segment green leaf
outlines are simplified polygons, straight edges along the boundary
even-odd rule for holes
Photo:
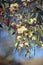
[[[5,8],[9,7],[9,3],[4,3],[5,7]]]
[[[36,41],[35,39],[35,43],[39,46],[41,46],[42,43],[37,39]]]
[[[36,14],[36,20],[38,16],[38,11]]]
[[[27,18],[29,23],[30,17],[30,11],[28,11],[28,17]]]
[[[0,3],[3,8],[4,8],[4,4],[2,3]]]

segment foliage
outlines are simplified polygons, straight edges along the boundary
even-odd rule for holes
[[[26,49],[26,53],[25,56],[30,55],[30,51],[32,49],[32,43],[30,41],[34,42],[33,44],[34,44],[34,49],[35,49],[35,46],[39,46],[40,48],[43,49],[43,3],[42,3],[42,0],[32,0],[31,2],[30,0],[25,0],[25,1],[22,0],[21,2],[22,2],[22,4],[19,4],[17,1],[16,3],[14,2],[14,3],[11,3],[6,1],[6,2],[2,2],[2,1],[0,3],[2,7],[1,7],[1,9],[0,9],[0,16],[2,16],[3,21],[0,21],[0,28],[2,28],[1,26],[2,26],[2,23],[4,23],[7,26],[6,28],[11,37],[10,30],[11,30],[11,28],[15,31],[12,33],[13,36],[15,34],[16,35],[16,38],[15,41],[13,45],[11,45],[12,46],[10,50],[13,48],[13,46],[16,47],[16,50],[20,52],[21,50],[23,50],[24,47]],[[10,53],[10,51],[8,51]],[[34,50],[35,53],[35,50]],[[31,40],[29,41],[29,40]],[[8,55],[9,55],[9,54]]]

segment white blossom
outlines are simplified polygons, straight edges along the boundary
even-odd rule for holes
[[[32,40],[36,40],[36,36],[34,36],[33,35]]]
[[[22,42],[21,44],[19,44],[20,47],[24,47],[23,46]]]
[[[17,40],[20,41],[20,38],[23,38],[21,36],[17,36]]]
[[[21,26],[21,28],[18,28],[17,31],[19,33],[24,33],[22,32],[27,31],[27,27],[26,29],[25,26]]]
[[[25,42],[25,45],[28,46],[29,45],[28,42]]]

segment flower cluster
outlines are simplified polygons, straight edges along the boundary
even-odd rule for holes
[[[36,2],[36,0],[32,0],[32,3],[31,0],[21,0],[22,4],[19,4],[16,2],[10,4],[10,6],[7,8],[6,9],[5,8],[0,10],[0,26],[2,28],[2,25],[1,25],[3,23],[6,24],[6,26],[8,26],[10,30],[12,28],[16,34],[17,37],[16,37],[16,40],[15,41],[16,41],[14,45],[16,47],[17,50],[21,51],[24,48],[26,49],[26,54],[25,55],[28,55],[29,54],[30,55],[30,49],[31,49],[31,45],[32,43],[29,42],[29,39],[30,41],[34,42],[35,46],[40,46],[41,49],[43,49],[43,20],[42,19],[43,17],[39,15],[42,15],[43,13],[41,14],[42,10],[41,8],[42,8],[42,5],[41,8],[37,7],[36,4],[39,5],[39,1]],[[33,2],[33,1],[35,1]],[[33,4],[31,5],[31,4]],[[35,4],[35,5],[34,5]],[[37,17],[38,16],[38,17]],[[38,18],[39,17],[39,18]]]

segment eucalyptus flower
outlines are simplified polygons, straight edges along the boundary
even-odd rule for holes
[[[17,30],[19,28],[21,28],[22,22],[20,20],[16,26],[17,26]]]
[[[26,53],[25,56],[30,55],[30,49],[33,48],[31,47],[32,44],[34,45],[34,52],[35,52],[35,46],[40,46],[40,49],[43,49],[43,22],[42,21],[43,21],[43,16],[42,15],[43,15],[43,13],[42,13],[43,11],[42,11],[42,7],[39,6],[42,6],[40,4],[41,1],[40,0],[21,0],[22,1],[22,3],[20,2],[21,4],[18,4],[19,2],[18,1],[20,0],[18,0],[16,1],[16,0],[14,0],[14,2],[11,3],[8,3],[8,6],[7,6],[7,3],[4,3],[4,2],[3,3],[1,1],[0,6],[1,8],[0,8],[0,29],[2,29],[4,26],[3,26],[3,22],[6,26],[5,26],[7,29],[8,30],[8,28],[11,29],[13,33],[12,35],[14,35],[15,33],[16,39],[15,39],[15,42],[14,45],[16,47],[16,50],[21,51],[23,47],[26,49]],[[31,43],[31,41],[33,41],[34,43]],[[10,49],[12,49],[12,44]],[[12,18],[14,18],[12,19]],[[30,41],[30,40],[32,40]],[[10,1],[10,0],[9,0]],[[18,2],[18,3],[17,3]],[[39,3],[39,4],[38,4]],[[42,4],[42,3],[41,3]],[[34,6],[35,5],[35,6]],[[38,5],[38,6],[37,5]],[[6,7],[7,6],[7,7]],[[9,6],[9,7],[8,6]],[[8,8],[7,8],[8,7]],[[7,8],[7,9],[6,8]],[[10,19],[11,19],[11,20]],[[10,22],[11,21],[11,22]],[[17,24],[16,23],[17,23]],[[4,29],[3,29],[4,30]],[[12,29],[13,29],[13,30]],[[8,32],[9,32],[9,31]],[[14,37],[15,38],[15,37]],[[8,50],[9,50],[9,49]],[[9,53],[9,52],[8,52]]]
[[[21,28],[19,28],[18,27],[17,32],[21,34],[25,31],[27,31],[27,27],[26,29],[25,26],[21,26]]]
[[[23,44],[19,44],[18,47],[18,51],[21,51],[22,47],[23,49]]]
[[[29,43],[27,42],[25,42],[25,46],[29,46]]]
[[[22,3],[24,4],[22,5],[27,6],[27,3],[25,2]]]
[[[17,6],[15,7],[19,7],[18,3],[15,3],[10,5],[11,8]]]
[[[33,35],[33,31],[29,31],[29,37],[30,39]]]
[[[13,21],[11,24],[12,26],[16,24],[14,23]]]
[[[37,21],[37,19],[35,18],[33,18],[33,22],[36,23]]]
[[[27,2],[30,2],[32,0],[27,0]]]
[[[43,50],[43,43],[40,48],[41,49]]]
[[[36,40],[36,36],[32,36],[32,40]]]
[[[10,7],[10,11],[14,11],[14,10],[18,9],[19,6],[18,3],[13,3],[15,4],[11,4]],[[16,7],[16,8],[15,9],[15,7]]]
[[[22,37],[21,36],[17,36],[17,39],[19,42]]]
[[[18,45],[20,46],[18,47],[21,47],[22,49],[23,45],[22,43]]]
[[[33,24],[33,19],[31,18],[29,22],[29,24]]]
[[[31,18],[29,22],[29,24],[32,24],[37,22],[36,18]]]
[[[22,15],[18,15],[18,18],[21,19],[22,19]]]

